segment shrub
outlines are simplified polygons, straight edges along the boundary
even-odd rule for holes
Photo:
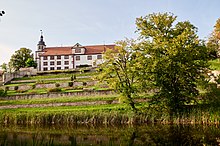
[[[59,83],[55,83],[55,87],[58,87],[56,88],[60,87],[60,84]]]
[[[68,86],[71,87],[73,86],[73,82],[68,82]]]
[[[70,79],[72,81],[76,80],[76,75],[72,75]]]
[[[34,89],[36,88],[36,84],[34,84],[31,86],[33,90]]]
[[[18,90],[19,87],[18,86],[14,86],[14,90]]]
[[[9,87],[7,85],[5,88],[5,91],[8,91],[9,89]]]
[[[87,82],[83,82],[83,86],[86,86],[87,84]]]
[[[5,95],[5,91],[1,88],[0,89],[0,97],[1,97]]]
[[[58,92],[62,91],[61,88],[49,88],[48,87],[47,92]]]

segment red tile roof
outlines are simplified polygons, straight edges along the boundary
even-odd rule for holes
[[[112,49],[116,46],[114,45],[95,45],[93,46],[85,46],[83,47],[87,49],[86,50],[85,54],[88,54],[86,55],[91,54],[99,54],[103,53],[108,49]]]
[[[71,55],[72,53],[72,48],[75,48],[72,46],[70,47],[48,47],[44,49],[44,53],[40,56],[45,56],[60,55]],[[86,49],[85,53],[86,55],[93,54],[100,54],[104,52],[108,49],[114,49],[115,45],[92,45],[90,46],[80,46],[80,48],[84,48]]]
[[[44,50],[45,54],[44,52],[41,56],[49,56],[52,55],[50,56],[55,55],[71,55],[72,53],[72,47],[47,47],[49,48],[45,48]]]

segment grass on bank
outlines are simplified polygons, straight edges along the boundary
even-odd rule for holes
[[[90,96],[74,97],[65,97],[49,98],[40,98],[24,100],[0,100],[0,106],[11,105],[17,105],[34,104],[41,104],[56,103],[60,103],[77,102],[81,102],[100,101],[108,101],[115,100],[119,97],[116,95],[104,95],[100,96]]]

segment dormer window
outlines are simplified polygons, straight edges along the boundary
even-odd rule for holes
[[[81,48],[76,48],[75,51],[75,53],[81,53]]]

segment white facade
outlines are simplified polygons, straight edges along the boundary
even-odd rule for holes
[[[81,54],[83,55],[74,55],[74,63],[75,61],[74,66],[74,68],[81,67],[79,66],[84,66],[89,65],[87,66],[95,67],[103,61],[102,59],[102,57],[103,59],[102,54],[95,54],[87,55]],[[98,56],[101,56],[101,58],[98,58]],[[79,60],[76,58],[79,57]]]
[[[41,60],[40,63],[41,63],[40,66],[41,66],[40,71],[55,70],[72,69],[74,68],[73,61],[73,57],[74,59],[73,55],[60,55],[56,56],[41,56],[40,59]],[[59,57],[61,58],[58,58]]]
[[[37,64],[37,70],[40,71],[58,70],[71,69],[81,67],[95,67],[99,64],[103,62],[103,54],[101,53],[105,52],[106,46],[106,45],[85,46],[81,46],[81,45],[77,43],[77,44],[71,47],[52,47],[46,48],[45,42],[43,41],[43,37],[41,34],[40,40],[37,46],[36,56],[35,57]],[[115,48],[114,47],[114,45],[107,45],[107,47]]]

